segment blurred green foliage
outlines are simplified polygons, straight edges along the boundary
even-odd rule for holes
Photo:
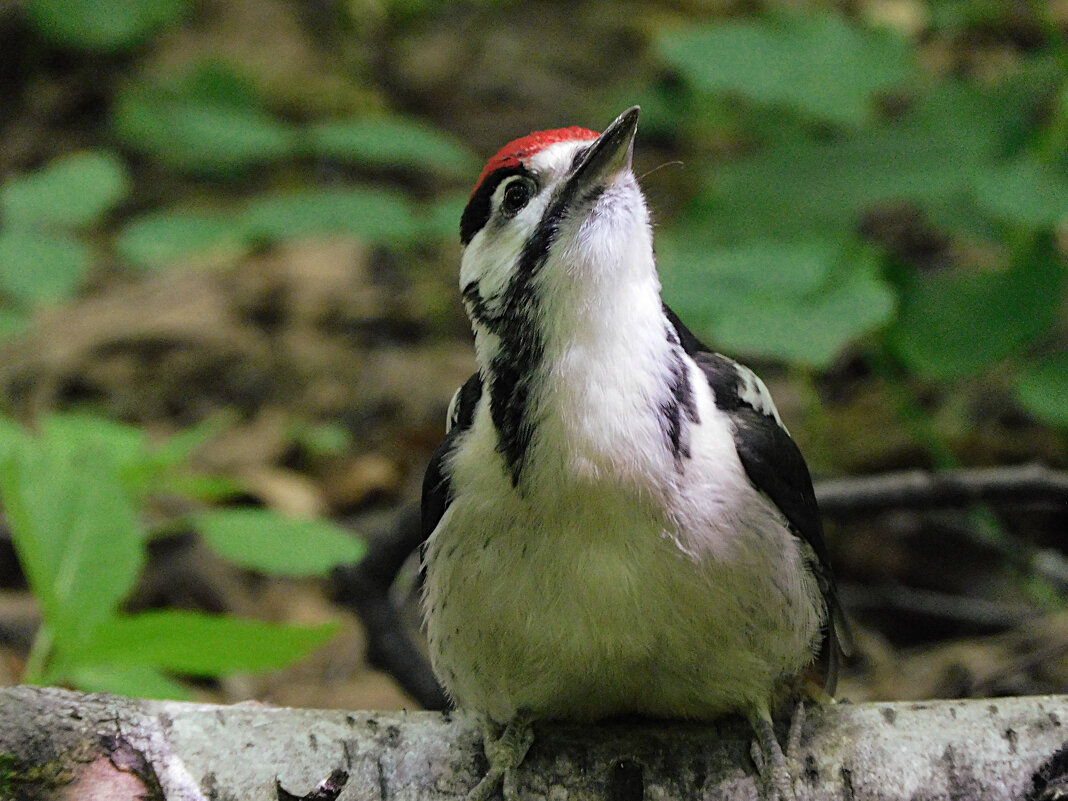
[[[0,417],[0,497],[20,562],[43,611],[44,623],[35,640],[24,681],[67,684],[87,689],[160,697],[188,697],[188,690],[172,678],[173,674],[209,677],[277,668],[298,660],[330,638],[337,629],[332,625],[308,627],[275,624],[178,610],[153,610],[130,614],[121,610],[144,568],[148,543],[155,533],[145,524],[150,499],[164,494],[196,501],[215,500],[228,488],[216,479],[198,480],[188,465],[191,452],[216,430],[208,424],[154,447],[142,430],[89,415],[69,414],[44,417],[33,432]],[[265,573],[306,576],[325,575],[334,565],[358,561],[365,547],[352,534],[324,521],[291,519],[267,510],[233,509],[195,513],[188,522],[223,558]]]
[[[122,161],[112,152],[80,152],[61,158],[39,171],[8,182],[0,190],[0,211],[6,224],[15,229],[54,226],[66,228],[84,227],[95,222],[125,197],[130,188],[130,181]]]
[[[245,204],[212,213],[179,209],[152,212],[133,219],[122,228],[115,241],[117,253],[133,266],[148,268],[166,267],[180,260],[194,260],[216,250],[248,250],[254,245],[275,243],[281,240],[318,235],[355,234],[372,243],[410,246],[419,241],[427,226],[404,194],[390,189],[375,187],[353,187],[349,188],[278,190],[259,194]]]
[[[295,151],[298,139],[296,129],[273,115],[266,109],[252,87],[225,64],[208,62],[173,83],[138,82],[126,87],[116,98],[113,120],[115,132],[129,146],[171,168],[209,175],[236,176],[244,169],[284,159]]]
[[[918,68],[917,45],[888,31],[875,31],[826,11],[774,12],[742,22],[726,21],[665,32],[657,39],[657,51],[684,81],[683,97],[655,98],[659,130],[678,130],[694,140],[731,128],[753,138],[744,156],[708,169],[700,192],[660,235],[661,268],[667,298],[719,347],[818,370],[828,368],[845,348],[885,351],[875,362],[898,365],[901,375],[946,382],[967,380],[1004,367],[1017,374],[1019,404],[1054,425],[1068,419],[1068,393],[1049,398],[1040,391],[1055,388],[1058,374],[1047,352],[1063,343],[1064,257],[1052,234],[1068,221],[1068,154],[1063,137],[1068,70],[1063,39],[1052,39],[1001,80],[924,80]],[[954,264],[922,270],[902,263],[889,245],[864,240],[863,230],[871,218],[904,210],[949,237],[1002,257],[998,266]]]
[[[85,0],[28,0],[24,3],[26,15],[41,35],[56,43],[80,49],[108,52],[130,49],[142,43],[150,35],[182,18],[192,6],[191,0],[112,0],[106,3],[85,2]]]
[[[338,565],[356,563],[361,557],[365,548],[352,535],[325,521],[312,519],[291,519],[265,509],[245,508],[205,510],[194,518],[195,528],[215,551],[231,562],[266,574],[284,576],[322,576]]]
[[[885,322],[892,314],[895,300],[892,290],[879,277],[877,259],[871,247],[830,238],[802,237],[795,241],[752,238],[737,245],[701,246],[688,236],[669,236],[658,252],[663,268],[664,291],[676,312],[724,350],[760,355],[802,364],[829,364],[847,344]],[[706,290],[711,284],[719,289],[712,294]]]
[[[130,191],[130,178],[123,163],[115,153],[103,151],[83,151],[62,157],[38,171],[13,178],[0,187],[0,289],[8,300],[9,329],[16,328],[37,304],[52,304],[73,297],[93,267],[93,251],[82,237],[82,232],[105,216]]]
[[[287,123],[267,111],[253,89],[228,66],[212,61],[201,65],[173,87],[134,84],[120,93],[113,112],[116,135],[132,148],[173,169],[218,178],[235,179],[262,165],[307,156],[378,169],[413,170],[454,176],[474,172],[477,163],[471,152],[448,136],[420,122],[393,115],[321,121],[302,127]],[[404,247],[443,236],[432,207],[418,211],[404,194],[384,186],[279,189],[220,207],[158,209],[127,219],[113,240],[116,254],[132,267],[153,268],[202,259],[219,250],[238,251],[292,237],[337,233],[355,234],[370,242]],[[9,325],[0,316],[0,330],[18,331],[32,305],[71,298],[96,263],[96,255],[77,232],[93,224],[126,199],[132,187],[126,166],[115,152],[85,152],[62,157],[36,171],[17,176],[0,187],[0,289],[8,299]]]
[[[1043,239],[1028,250],[1012,254],[1014,263],[995,271],[922,277],[912,274],[903,279],[901,308],[896,322],[889,330],[890,343],[901,358],[919,374],[942,379],[963,378],[980,373],[1000,362],[1020,355],[1058,323],[1057,313],[1062,297],[1064,270],[1050,239]]]
[[[1068,353],[1060,352],[1029,364],[1021,373],[1017,387],[1018,395],[1025,406],[1041,417],[1056,425],[1068,428],[1068,405],[1065,401],[1068,396]]]
[[[772,12],[761,18],[693,26],[661,36],[658,47],[665,60],[680,70],[695,90],[707,93],[733,92],[755,103],[782,105],[830,123],[859,126],[873,117],[872,95],[896,88],[910,78],[914,71],[913,55],[907,42],[885,31],[870,30],[851,24],[834,13]]]
[[[804,376],[829,369],[846,354],[858,354],[902,392],[901,415],[915,414],[915,396],[927,386],[952,391],[978,379],[1003,383],[1036,418],[1068,430],[1068,357],[1065,352],[1063,231],[1068,220],[1068,47],[1041,2],[1029,4],[1046,39],[1020,53],[1001,77],[934,76],[922,67],[920,39],[869,26],[830,9],[765,9],[745,19],[682,23],[651,35],[651,56],[673,79],[631,94],[643,104],[642,131],[668,137],[692,154],[693,193],[656,233],[665,297],[700,335],[725,352],[784,362]],[[479,161],[466,145],[422,121],[389,112],[320,116],[278,108],[249,75],[215,56],[178,71],[136,69],[155,37],[198,12],[190,0],[26,0],[19,6],[34,31],[51,47],[129,60],[109,101],[100,143],[6,178],[0,186],[0,337],[23,332],[35,310],[71,299],[101,266],[154,270],[213,261],[294,237],[342,233],[403,252],[453,240]],[[208,431],[199,428],[154,447],[142,431],[97,417],[60,415],[41,419],[32,431],[0,417],[0,497],[24,571],[45,615],[25,679],[154,696],[187,696],[176,675],[213,676],[272,668],[300,657],[330,636],[331,627],[303,628],[168,610],[130,614],[121,609],[145,565],[150,499],[163,492],[190,499],[203,509],[183,521],[223,557],[250,569],[278,575],[319,575],[362,554],[360,542],[324,521],[291,520],[260,509],[202,510],[236,491],[225,479],[192,473],[188,457]],[[916,265],[871,231],[874,222],[901,214],[985,259],[942,258],[937,264]],[[990,0],[933,0],[928,6],[931,36],[1002,24],[1021,7]],[[299,434],[308,450],[332,453],[347,446],[346,431],[328,427]],[[441,0],[410,0],[385,4],[404,21],[440,10]],[[924,427],[933,456],[949,451],[933,425]],[[436,191],[437,201],[416,203],[408,188]],[[326,186],[306,177],[323,172],[334,176]],[[707,145],[730,141],[729,157]],[[156,193],[159,179],[182,190]]]
[[[209,176],[235,177],[254,167],[296,157],[324,158],[355,166],[416,170],[448,176],[466,175],[479,166],[471,151],[448,135],[421,122],[393,114],[312,121],[307,124],[292,123],[271,112],[254,86],[227,63],[210,59],[194,67],[187,75],[171,83],[141,82],[128,86],[117,98],[113,121],[117,135],[132,148],[174,169]]]

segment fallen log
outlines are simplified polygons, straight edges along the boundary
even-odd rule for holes
[[[463,713],[338,711],[280,708],[251,704],[229,706],[144,700],[26,686],[0,689],[0,798],[16,800],[103,801],[203,801],[234,798],[242,801],[460,799],[485,769],[478,721]],[[1068,786],[1068,695],[905,703],[840,704],[808,711],[796,769],[798,798],[825,801],[956,799],[1037,801],[1064,797]],[[639,799],[758,799],[760,795],[749,751],[750,729],[742,719],[726,719],[709,725],[625,720],[594,726],[538,724],[535,742],[517,777],[521,798],[632,801]]]

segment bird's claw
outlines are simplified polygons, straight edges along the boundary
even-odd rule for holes
[[[757,738],[751,743],[751,755],[766,788],[769,798],[773,801],[798,801],[795,786],[795,777],[800,774],[800,741],[805,718],[805,707],[801,701],[792,716],[784,753],[776,738],[770,715],[759,715],[751,720]]]
[[[519,797],[516,785],[516,768],[521,764],[534,739],[532,721],[528,714],[519,713],[502,730],[491,723],[486,726],[483,749],[490,766],[485,775],[467,794],[467,801],[490,801],[500,787],[505,801],[511,801]]]

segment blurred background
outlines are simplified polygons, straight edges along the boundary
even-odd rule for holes
[[[865,483],[851,484],[852,505],[827,506],[828,541],[860,647],[839,692],[853,701],[1068,691],[1068,479],[1053,471],[1043,492],[1012,467],[1037,463],[1059,471],[1068,463],[1068,366],[1065,283],[1068,236],[1068,3],[1063,0],[859,0],[836,2],[305,0],[0,0],[0,683],[35,682],[148,696],[353,708],[433,706],[418,655],[417,566],[408,559],[422,471],[442,432],[447,401],[475,364],[457,288],[459,213],[486,157],[527,131],[575,124],[600,130],[630,104],[643,106],[635,162],[657,222],[657,247],[666,299],[706,342],[753,365],[766,379],[818,482],[911,469],[950,471],[996,467],[989,504],[865,500]]]

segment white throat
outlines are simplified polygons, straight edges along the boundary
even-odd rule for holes
[[[612,475],[613,479],[655,475],[673,467],[673,458],[666,446],[657,408],[671,381],[672,354],[653,255],[652,236],[645,203],[632,176],[608,189],[577,231],[567,231],[555,245],[537,277],[538,315],[544,350],[539,367],[538,390],[533,399],[532,417],[536,424],[530,466],[544,472],[561,471],[571,479]],[[637,454],[652,462],[637,464]]]

